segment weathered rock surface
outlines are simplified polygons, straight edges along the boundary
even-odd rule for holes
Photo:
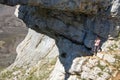
[[[110,79],[114,80],[118,76],[120,75],[119,67],[119,62],[120,56],[119,58],[120,50],[120,14],[120,0],[33,0],[35,1],[29,0],[25,0],[27,1],[21,0],[6,0],[6,2],[2,1],[1,2],[1,3],[9,5],[14,5],[18,4],[22,5],[17,9],[16,15],[25,22],[28,28],[30,28],[25,40],[18,46],[17,50],[18,54],[14,64],[9,67],[8,69],[14,68],[13,69],[12,71],[8,71],[7,73],[14,73],[13,75],[9,75],[10,79],[24,79],[26,80],[30,78],[34,78],[39,80],[79,80],[83,79],[88,80],[92,79],[93,80],[106,80]],[[101,45],[103,52],[102,52],[98,54],[94,57],[89,57],[93,55],[92,53],[92,49],[94,48],[94,42],[96,38],[96,36],[99,36],[101,40]],[[40,78],[41,74],[43,68],[41,68],[43,59],[44,60],[50,61],[48,64],[49,67],[45,67],[48,72],[46,72],[47,76],[47,77],[43,78],[45,77]],[[52,60],[55,60],[57,56],[58,56],[56,64],[51,66]],[[3,79],[8,79],[4,76],[6,75],[6,71],[1,74],[1,75]],[[17,72],[13,70],[15,67],[19,67],[20,69],[17,70]],[[53,70],[51,74],[50,74],[50,73],[52,69]],[[49,76],[48,77],[48,73],[51,75]],[[33,65],[37,65],[35,66],[33,68]],[[21,66],[23,69],[21,70]],[[21,76],[25,76],[23,77],[21,78]],[[102,53],[105,52],[104,54]],[[21,75],[16,75],[19,74]],[[12,76],[15,75],[17,76]]]

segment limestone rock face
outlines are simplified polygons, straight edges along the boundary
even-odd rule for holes
[[[110,79],[110,78],[114,80],[114,78],[120,75],[118,65],[119,67],[120,42],[120,0],[33,0],[4,0],[7,2],[1,1],[0,0],[1,3],[9,5],[15,5],[19,4],[20,5],[17,9],[15,13],[17,16],[25,22],[28,28],[30,28],[28,34],[25,39],[17,48],[18,55],[13,65],[10,66],[9,69],[11,68],[18,67],[23,67],[23,73],[28,75],[26,75],[25,74],[23,78],[20,77],[23,75],[19,70],[17,72],[11,71],[16,77],[11,76],[11,80],[14,79],[24,79],[25,80],[30,78],[30,74],[32,74],[32,78],[35,78],[41,80],[79,80],[83,79],[88,80],[92,79],[93,80],[106,80]],[[94,42],[97,36],[99,36],[101,40],[100,48],[101,46],[103,51],[104,52],[102,52],[96,55],[98,56],[92,57],[93,53],[92,51],[94,47]],[[41,74],[40,71],[43,67],[41,66],[45,64],[41,62],[45,60],[51,63],[48,63],[48,67],[44,67],[50,72],[45,72],[45,74],[50,74],[50,76],[40,78]],[[56,65],[51,64],[56,58],[57,56],[57,60]],[[22,75],[17,75],[15,74],[20,74],[19,73]],[[34,67],[32,66],[35,65]]]
[[[79,57],[75,58],[72,62],[72,64],[69,70],[68,69],[68,73],[65,73],[65,69],[63,65],[62,67],[60,60],[58,63],[57,61],[58,65],[57,63],[56,66],[50,77],[50,80],[57,80],[55,79],[60,80],[79,80],[83,79],[88,80],[92,79],[93,80],[108,80],[111,76],[116,77],[117,77],[116,75],[117,71],[119,68],[116,69],[115,67],[119,67],[114,65],[114,64],[118,64],[115,62],[117,62],[117,58],[114,56],[119,56],[119,53],[115,52],[118,54],[112,54],[110,53],[104,54],[99,53],[98,52],[97,57]],[[108,56],[113,56],[112,59],[110,58],[112,57],[108,58],[110,57]],[[110,60],[114,60],[111,63]],[[60,75],[56,75],[57,72]],[[110,79],[114,80],[116,79],[112,78]],[[102,57],[102,58],[100,57],[101,55]],[[119,79],[118,77],[117,80]],[[105,60],[107,59],[107,61]],[[106,57],[107,55],[107,58]]]

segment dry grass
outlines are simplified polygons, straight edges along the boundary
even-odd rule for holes
[[[5,43],[5,41],[0,41],[0,48],[4,48],[3,47]]]

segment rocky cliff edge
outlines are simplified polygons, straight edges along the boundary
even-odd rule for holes
[[[1,73],[1,79],[12,80],[48,80],[110,80],[119,80],[120,78],[120,71],[119,67],[120,61],[120,17],[120,0],[33,0],[35,1],[29,0],[5,0],[1,0],[0,3],[9,5],[13,6],[19,4],[17,7],[15,14],[19,18],[23,20],[29,29],[29,31],[25,39],[21,42],[17,48],[17,52],[18,54],[16,59],[14,63],[7,69]],[[100,47],[102,48],[102,52],[98,52],[97,56],[93,56],[93,54],[92,50],[94,47],[94,42],[96,38],[97,35],[101,39],[101,43]]]

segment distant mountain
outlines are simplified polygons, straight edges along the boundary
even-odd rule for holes
[[[15,59],[17,54],[16,53],[16,47],[24,38],[27,32],[27,30],[24,23],[19,19],[14,16],[15,7],[11,7],[3,5],[0,4],[0,68],[6,67],[9,66],[12,62],[13,64],[14,59]]]

